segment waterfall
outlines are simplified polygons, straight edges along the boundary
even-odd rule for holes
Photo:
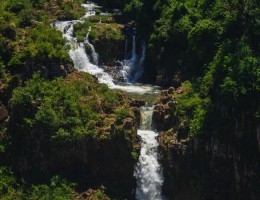
[[[143,69],[144,63],[146,52],[146,46],[144,41],[142,44],[142,51],[140,59],[137,65],[137,69],[136,67],[133,79],[134,82],[138,81],[141,77],[144,71],[144,67]]]
[[[67,44],[71,47],[69,51],[69,54],[74,64],[75,68],[81,71],[87,72],[91,74],[96,76],[98,78],[99,82],[107,84],[107,85],[112,88],[116,86],[115,85],[111,76],[96,65],[91,63],[86,51],[84,43],[80,43],[76,41],[78,40],[73,36],[74,28],[74,24],[78,23],[82,23],[84,22],[83,18],[86,18],[95,14],[93,10],[92,9],[94,5],[92,4],[84,4],[84,7],[88,8],[91,11],[87,11],[87,12],[80,20],[64,21],[58,21],[53,24],[53,27],[59,30],[63,33],[63,37],[67,39]],[[98,58],[94,48],[93,45],[90,44],[88,40],[88,35],[91,30],[91,27],[85,39],[85,42],[91,47],[92,55],[92,59],[94,63],[98,63]]]
[[[137,179],[136,198],[138,200],[158,200],[162,199],[161,194],[161,188],[163,180],[161,167],[157,160],[158,156],[157,150],[158,144],[156,138],[158,134],[151,130],[151,119],[153,108],[151,107],[144,107],[141,109],[142,121],[140,129],[137,134],[141,137],[141,152],[137,166],[136,166],[134,175]],[[150,86],[127,84],[129,85],[115,85],[112,77],[101,68],[98,65],[98,57],[93,45],[89,41],[89,34],[91,30],[91,26],[89,30],[84,42],[91,47],[91,56],[94,63],[91,63],[88,55],[87,55],[84,43],[80,42],[73,36],[74,28],[74,24],[79,23],[83,23],[84,19],[95,14],[93,10],[95,6],[94,4],[83,4],[82,6],[88,9],[85,15],[80,20],[64,21],[57,21],[51,24],[52,27],[62,32],[64,37],[67,41],[67,45],[70,47],[69,54],[73,62],[76,69],[92,74],[98,78],[99,82],[107,84],[111,89],[119,89],[140,94],[154,94],[159,93],[158,88]],[[142,44],[141,56],[137,56],[136,45],[136,39],[133,35],[131,58],[123,61],[123,68],[122,73],[125,72],[126,81],[135,82],[141,76],[143,65],[145,58],[145,43]],[[126,44],[125,51],[127,54],[127,46],[128,42],[126,37]]]
[[[94,7],[98,7],[92,3],[82,4],[81,5],[87,9],[85,15],[78,20],[64,21],[57,21],[51,24],[52,27],[62,32],[63,36],[67,41],[67,45],[70,46],[69,54],[73,62],[76,69],[92,74],[98,78],[99,82],[107,84],[111,89],[118,89],[141,94],[148,93],[158,93],[158,90],[154,89],[154,87],[148,86],[123,85],[117,85],[113,82],[113,78],[101,68],[98,65],[98,55],[95,50],[94,46],[90,43],[88,37],[91,30],[90,27],[87,35],[84,42],[90,46],[91,50],[91,60],[87,54],[84,43],[79,43],[74,36],[74,25],[77,23],[83,23],[85,19],[91,16],[95,15]],[[128,71],[122,69],[122,73],[125,72],[125,77],[127,77]],[[135,49],[135,39],[133,42],[133,49]],[[136,56],[136,50],[131,52],[134,52]],[[92,59],[93,63],[90,62]]]
[[[136,38],[137,37],[133,36],[132,47],[132,57],[131,58],[132,62],[134,62],[136,58]]]
[[[143,67],[146,54],[146,45],[144,41],[142,43],[142,50],[141,57],[139,63],[139,65],[142,69],[143,72]]]
[[[97,52],[96,52],[94,47],[89,41],[89,35],[91,31],[91,26],[90,26],[87,34],[85,38],[85,41],[84,42],[91,48],[91,52],[92,60],[95,65],[98,65],[98,56]]]
[[[140,56],[137,55],[136,50],[136,38],[137,37],[133,36],[131,58],[127,60],[127,59],[122,62],[122,68],[121,72],[125,80],[130,83],[135,83],[139,80],[143,73],[143,66],[145,58],[146,51],[146,47],[145,42],[142,43],[142,47],[141,54]]]
[[[153,110],[153,107],[143,107],[141,110],[142,117],[142,121],[140,129],[137,134],[141,137],[141,151],[138,163],[135,169],[134,175],[137,179],[136,198],[138,200],[162,200],[161,192],[161,188],[163,183],[163,178],[161,166],[158,162],[158,156],[157,149],[159,144],[156,138],[159,134],[151,130],[151,118]]]

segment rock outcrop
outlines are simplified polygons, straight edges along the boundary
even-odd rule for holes
[[[26,179],[41,180],[49,176],[59,174],[64,176],[77,182],[84,182],[84,187],[86,188],[98,185],[104,185],[109,193],[131,199],[134,195],[132,192],[135,187],[134,168],[137,161],[134,155],[138,155],[139,149],[137,134],[137,127],[140,123],[140,114],[139,107],[145,103],[140,100],[135,100],[128,97],[124,94],[111,91],[107,88],[99,85],[97,79],[89,75],[79,72],[74,72],[65,79],[61,86],[68,85],[72,87],[79,84],[83,87],[78,106],[82,106],[79,112],[87,112],[86,118],[81,121],[81,115],[78,117],[73,116],[69,111],[58,120],[70,119],[75,120],[70,124],[66,124],[60,132],[56,131],[47,123],[42,125],[41,122],[35,123],[37,113],[43,108],[44,101],[32,95],[32,99],[26,104],[26,107],[22,107],[19,101],[11,100],[10,106],[10,114],[9,131],[12,138],[12,148],[9,153],[11,155],[8,162],[13,163],[15,170],[22,174]],[[4,109],[0,107],[1,115],[1,119],[7,117]],[[110,92],[104,98],[105,92],[97,93],[98,90]],[[30,118],[25,119],[24,115],[30,111]],[[66,130],[66,126],[73,126],[79,128],[69,129]],[[56,112],[56,107],[52,107],[52,114]],[[90,109],[83,110],[85,106],[91,106]],[[31,126],[26,126],[26,122],[31,122]],[[83,126],[76,126],[73,124],[82,124],[83,121]],[[47,94],[43,92],[42,94],[46,99]],[[89,119],[91,115],[95,115],[95,118]],[[54,96],[61,91],[58,89]],[[111,98],[114,98],[114,102],[110,102]],[[38,175],[31,176],[32,172]],[[68,97],[63,97],[69,101]]]
[[[170,199],[179,200],[224,199],[239,199],[243,200],[250,199],[255,200],[259,198],[259,191],[257,188],[260,179],[259,172],[259,153],[256,130],[256,122],[253,116],[249,112],[245,113],[235,113],[234,118],[229,116],[219,121],[224,122],[221,126],[207,129],[207,133],[202,135],[192,135],[188,132],[182,134],[182,121],[176,121],[173,113],[178,103],[175,96],[180,95],[185,92],[182,88],[175,89],[171,89],[162,91],[161,96],[157,99],[153,116],[153,126],[160,131],[159,140],[160,145],[159,147],[161,162],[163,166],[165,179],[164,181],[163,192]],[[215,113],[214,119],[224,117]],[[215,122],[213,121],[208,124],[213,126]]]
[[[153,112],[152,119],[153,123],[152,124],[153,128],[157,130],[157,131],[168,130],[172,125],[174,118],[173,120],[173,116],[172,112],[174,111],[174,104],[176,101],[173,97],[173,100],[171,96],[173,94],[174,90],[174,88],[170,88],[169,90],[164,90],[162,91],[160,96],[157,99],[155,103],[154,111]]]
[[[115,62],[115,61],[124,59],[124,53],[125,37],[122,31],[123,25],[118,24],[114,23],[98,23],[94,25],[93,30],[95,32],[95,36],[91,37],[90,38],[90,42],[94,45],[97,52],[98,52],[100,61],[105,65],[113,66]]]

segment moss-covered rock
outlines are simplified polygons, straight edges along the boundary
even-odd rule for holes
[[[124,56],[124,45],[125,37],[123,31],[123,25],[116,23],[113,15],[100,15],[96,16],[89,17],[83,24],[79,23],[75,25],[75,34],[78,40],[79,41],[83,41],[89,31],[89,27],[92,27],[89,36],[90,43],[93,44],[99,56],[101,63],[105,65],[109,65],[113,64],[117,60],[121,60]]]
[[[123,26],[115,23],[108,24],[104,24],[100,23],[102,24],[97,24],[93,27],[96,33],[94,38],[90,38],[92,43],[94,44],[96,49],[99,54],[102,63],[109,65],[113,64],[116,60],[120,60],[123,59],[124,55],[124,39],[125,41],[124,35],[122,31]]]
[[[10,109],[10,119],[8,131],[12,137],[12,141],[10,161],[14,165],[16,170],[23,174],[34,171],[37,175],[28,178],[42,179],[41,174],[49,175],[55,173],[71,176],[78,176],[77,181],[83,181],[84,178],[88,177],[86,185],[104,184],[111,193],[113,190],[115,195],[121,195],[125,198],[131,196],[131,192],[135,185],[135,181],[133,175],[136,159],[133,155],[133,152],[138,152],[134,145],[138,142],[137,135],[138,114],[137,107],[130,107],[132,100],[120,92],[111,91],[106,85],[99,84],[96,78],[84,73],[74,72],[69,75],[64,79],[60,78],[48,82],[36,75],[23,86],[15,90],[9,105]]]

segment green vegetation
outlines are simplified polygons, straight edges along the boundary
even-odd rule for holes
[[[67,54],[67,50],[64,48],[65,40],[61,37],[61,33],[59,31],[55,31],[49,26],[42,24],[38,24],[33,27],[22,32],[21,34],[26,37],[23,41],[16,43],[12,43],[15,45],[15,49],[11,58],[8,64],[9,70],[14,73],[18,72],[24,74],[24,76],[30,76],[35,70],[39,70],[43,76],[50,77],[56,76],[59,74],[60,66],[65,65],[72,64]],[[22,46],[23,50],[22,52],[18,46]]]
[[[75,19],[83,15],[85,9],[79,5],[83,2],[82,0],[72,1],[55,0],[49,1],[21,0],[0,0],[0,19],[1,23],[0,28],[0,78],[4,78],[10,74],[21,74],[23,79],[29,79],[35,71],[40,72],[42,76],[50,78],[59,76],[61,73],[65,74],[72,62],[71,61],[64,46],[65,42],[60,32],[54,30],[50,27],[50,23],[57,18],[62,19]],[[65,66],[65,70],[60,66]]]
[[[206,123],[207,115],[209,111],[210,102],[209,98],[201,98],[198,93],[194,92],[194,90],[190,82],[184,82],[180,88],[179,90],[185,91],[181,94],[176,94],[175,97],[178,103],[177,102],[176,107],[174,110],[174,116],[176,120],[176,123],[180,125],[181,124],[179,132],[179,136],[183,133],[185,134],[190,133],[191,137],[193,135],[198,135],[204,132],[204,127],[205,129]]]
[[[181,1],[175,0],[133,0],[124,5],[124,14],[135,21],[137,33],[140,38],[145,39],[148,45],[144,78],[150,77],[151,82],[157,80],[159,84],[174,86],[176,90],[172,96],[162,95],[162,99],[168,103],[164,105],[165,112],[158,112],[158,118],[164,120],[165,130],[160,139],[162,149],[165,174],[165,188],[171,196],[170,198],[191,199],[218,199],[227,198],[258,199],[259,195],[255,186],[259,181],[259,174],[257,170],[259,166],[259,150],[257,141],[257,129],[259,122],[260,66],[260,47],[259,43],[260,37],[260,2],[255,0],[244,1],[240,0],[185,0]],[[181,195],[182,182],[184,192],[190,187],[189,196]],[[227,175],[235,168],[237,173],[232,175],[232,180],[228,180]],[[250,177],[245,174],[248,168],[256,174]],[[220,146],[227,149],[232,149],[233,155],[228,154],[228,150],[222,150]],[[243,183],[234,181],[238,174]],[[241,188],[233,191],[231,184]],[[162,104],[157,106],[162,109]],[[157,72],[152,74],[152,70]],[[171,101],[167,102],[168,97]]]
[[[0,167],[0,198],[4,200],[8,200],[15,199],[20,200],[25,199],[34,200],[32,199],[51,200],[68,200],[72,199],[73,195],[75,195],[74,189],[75,185],[67,182],[67,181],[56,176],[51,179],[49,184],[47,185],[44,184],[40,185],[33,185],[29,187],[27,186],[25,182],[19,181],[16,179],[13,173],[9,168],[5,167]]]
[[[0,166],[13,166],[15,174],[7,167],[0,167],[0,199],[72,199],[75,194],[75,185],[56,177],[49,179],[56,174],[71,175],[71,171],[81,173],[80,169],[89,174],[76,180],[91,182],[95,184],[108,183],[116,177],[118,184],[130,191],[129,180],[125,183],[122,177],[132,177],[133,166],[138,157],[137,151],[132,146],[136,142],[135,117],[128,105],[129,100],[122,93],[109,90],[107,86],[97,83],[96,79],[89,75],[75,72],[68,54],[65,40],[60,32],[53,29],[50,25],[54,20],[65,20],[76,19],[83,15],[84,9],[80,5],[84,0],[0,0],[0,105],[5,107],[9,115],[0,122]],[[249,160],[248,163],[237,163],[249,168],[256,163],[257,153],[249,157],[247,152],[257,152],[256,127],[259,120],[260,60],[260,6],[258,0],[185,0],[181,1],[175,0],[96,0],[108,8],[120,8],[124,16],[108,15],[101,15],[90,17],[83,23],[75,24],[75,37],[82,42],[91,28],[89,39],[99,53],[101,64],[112,65],[117,60],[123,58],[125,37],[122,31],[123,25],[116,22],[128,20],[130,26],[136,26],[137,40],[144,39],[148,45],[145,70],[146,76],[152,81],[161,76],[162,84],[180,87],[170,97],[173,107],[167,107],[167,119],[172,116],[165,138],[165,146],[178,139],[182,142],[188,142],[195,138],[207,138],[209,142],[213,137],[227,144],[241,147],[241,160]],[[41,174],[50,180],[48,184],[35,184],[23,180],[23,176],[29,179],[33,177],[42,181]],[[93,199],[108,199],[102,190],[98,190],[93,193]],[[200,184],[190,181],[195,191],[199,190]],[[145,97],[151,103],[155,98],[152,94]],[[95,9],[100,14],[101,8]],[[29,171],[31,176],[26,175]]]
[[[94,88],[90,90],[89,88],[93,87],[90,77],[86,76],[81,80],[73,80],[70,82],[60,79],[54,80],[50,82],[44,80],[37,75],[35,75],[32,80],[27,81],[25,87],[17,88],[14,92],[11,101],[11,109],[15,111],[15,119],[20,122],[19,134],[20,136],[23,132],[30,137],[32,136],[28,133],[33,132],[34,129],[39,131],[38,134],[44,133],[44,137],[62,140],[70,140],[80,138],[93,133],[91,120],[98,122],[97,110],[93,105],[97,104],[96,99],[92,99],[91,96],[95,96],[95,92]],[[88,104],[82,103],[88,99]],[[18,119],[20,115],[21,119]]]
[[[95,16],[92,16],[87,19],[86,19],[84,23],[77,23],[74,27],[75,32],[74,33],[77,38],[78,42],[83,42],[83,41],[89,31],[89,35],[90,40],[99,40],[101,36],[102,37],[113,40],[114,39],[119,39],[119,37],[123,37],[122,34],[121,29],[118,29],[118,24],[115,23],[115,20],[112,15],[99,15]],[[90,33],[89,30],[90,28],[91,27]]]
[[[202,118],[211,118],[208,122],[207,126],[219,129],[224,126],[215,126],[219,123],[229,121],[219,116],[219,106],[224,107],[233,112],[236,110],[237,115],[248,112],[255,119],[259,109],[257,96],[259,95],[260,75],[259,67],[260,61],[260,45],[256,42],[260,37],[259,31],[260,27],[259,2],[254,0],[246,1],[230,1],[186,0],[182,1],[172,0],[167,1],[151,0],[134,0],[124,5],[124,13],[131,19],[136,20],[137,32],[141,38],[145,38],[148,44],[147,59],[151,66],[145,70],[148,74],[152,67],[156,68],[158,77],[162,77],[163,83],[173,85],[178,87],[187,80],[191,83],[191,92],[186,93],[178,99],[177,109],[174,114],[176,118],[190,118],[186,120],[188,128],[193,134],[207,131],[201,128],[206,126],[206,121]],[[227,130],[218,130],[223,134]]]
[[[129,110],[125,108],[119,108],[116,112],[116,122],[120,124],[121,123],[123,123],[123,120],[128,117],[130,117]]]
[[[226,66],[232,69],[229,73],[235,71],[241,71],[240,76],[242,72],[237,65],[241,58],[238,54],[244,53],[245,57],[249,55],[250,59],[244,59],[244,65],[251,66],[253,61],[255,63],[259,62],[259,45],[255,43],[259,38],[259,3],[253,0],[248,2],[232,1],[206,1],[187,0],[180,2],[175,0],[165,1],[159,1],[155,0],[151,1],[142,1],[134,0],[125,6],[125,12],[135,15],[131,17],[137,21],[137,32],[148,41],[149,51],[152,61],[156,64],[159,74],[162,74],[167,83],[179,83],[188,80],[192,80],[192,82],[196,82],[198,78],[203,77],[211,67],[217,63],[217,57],[219,57],[220,51],[225,51],[224,55],[227,60],[233,60]],[[247,69],[250,75],[246,80],[238,81],[242,84],[251,87],[245,82],[252,80],[259,81],[259,72],[257,76],[254,66]],[[225,68],[219,69],[215,76],[222,76],[222,82],[228,73]],[[213,77],[209,81],[213,82],[219,77]]]
[[[23,139],[24,143],[32,144],[31,148],[40,148],[36,143],[40,138],[42,145],[52,146],[58,143],[78,142],[94,138],[108,139],[103,133],[99,131],[101,126],[107,126],[105,122],[100,120],[99,114],[112,113],[116,113],[116,121],[121,122],[128,117],[130,111],[128,107],[116,109],[122,94],[110,91],[107,86],[98,84],[90,75],[84,74],[77,74],[77,76],[71,74],[65,79],[60,78],[52,81],[47,81],[39,77],[39,75],[34,75],[33,78],[26,82],[25,87],[20,87],[14,90],[12,99],[10,101],[11,115],[10,122],[12,125],[11,133],[13,140],[13,144],[19,144]],[[22,152],[20,148],[17,153]],[[26,144],[23,148],[27,149]]]
[[[80,163],[84,166],[85,159],[84,154],[90,154],[89,162],[88,166],[95,168],[100,159],[96,159],[97,154],[91,155],[92,151],[102,151],[111,143],[118,140],[118,145],[124,144],[125,153],[117,156],[124,156],[119,160],[126,163],[124,159],[130,161],[134,159],[131,155],[133,142],[135,139],[134,126],[124,130],[122,123],[124,119],[129,117],[134,118],[127,101],[121,92],[111,91],[106,85],[97,83],[97,80],[90,75],[77,72],[69,74],[66,78],[59,78],[52,80],[47,80],[36,74],[21,87],[14,89],[12,97],[9,102],[9,109],[10,115],[9,126],[5,133],[10,138],[1,139],[1,152],[4,155],[11,155],[11,161],[15,159],[14,167],[16,171],[25,172],[36,171],[35,179],[41,179],[41,173],[51,173],[51,167],[54,165],[61,172],[68,167],[73,166],[74,162]],[[36,186],[30,185],[31,189],[24,189],[22,185],[6,194],[7,198],[11,195],[18,195],[17,192],[22,196],[34,199],[42,198],[45,199],[53,199],[54,197],[60,199],[70,199],[72,190],[64,184],[58,179],[56,184],[51,182],[50,186],[44,185]],[[105,192],[98,191],[94,196],[101,197]],[[116,143],[114,147],[109,151],[119,148]],[[105,157],[101,159],[104,163],[108,162]],[[121,125],[116,127],[115,122]],[[105,173],[103,168],[101,173]],[[116,155],[118,150],[113,153]]]

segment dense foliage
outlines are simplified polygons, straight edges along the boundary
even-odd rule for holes
[[[74,193],[73,189],[76,185],[69,183],[65,180],[61,179],[60,178],[56,176],[51,179],[49,184],[47,185],[44,184],[40,185],[33,185],[28,188],[28,186],[22,180],[18,181],[15,177],[13,173],[9,168],[5,167],[1,167],[0,170],[0,178],[1,176],[0,185],[0,198],[4,200],[15,199],[20,200],[24,199],[28,199],[33,200],[33,199],[52,200],[67,200],[72,199]]]
[[[11,124],[13,122],[20,127],[10,127],[14,134],[19,134],[12,138],[16,139],[20,138],[29,141],[38,140],[38,138],[45,138],[51,142],[53,142],[57,139],[60,141],[76,140],[87,136],[92,137],[99,137],[95,129],[98,123],[100,126],[102,123],[97,115],[104,112],[107,113],[111,113],[116,107],[119,102],[120,95],[108,89],[106,85],[100,85],[89,75],[82,75],[70,75],[65,79],[58,79],[51,81],[47,81],[36,75],[31,79],[27,81],[25,86],[17,88],[13,93],[13,97],[10,101],[11,115]],[[31,139],[26,139],[28,137]]]
[[[257,155],[256,129],[260,116],[259,100],[260,80],[260,2],[255,0],[112,0],[95,0],[106,8],[120,8],[123,14],[93,16],[84,22],[75,25],[75,35],[79,41],[83,41],[87,33],[91,42],[99,53],[103,64],[113,64],[115,60],[123,57],[124,36],[122,30],[122,25],[117,22],[127,19],[130,27],[135,25],[138,39],[145,40],[148,47],[145,64],[145,77],[149,82],[180,87],[170,98],[175,102],[170,114],[175,117],[167,134],[170,139],[165,142],[166,146],[172,141],[176,132],[178,137],[187,141],[192,138],[207,138],[209,142],[214,137],[231,145],[240,152],[243,167],[257,166]],[[84,163],[84,171],[91,171],[98,183],[107,177],[113,180],[113,173],[109,173],[100,167],[104,163],[110,169],[122,175],[132,171],[122,172],[124,163],[131,168],[128,162],[131,157],[136,159],[139,155],[132,148],[133,130],[125,125],[134,124],[134,114],[127,104],[129,103],[122,94],[110,90],[104,85],[99,85],[92,76],[74,72],[62,34],[50,26],[55,19],[62,20],[76,19],[83,15],[85,9],[79,5],[85,0],[0,0],[0,109],[5,114],[5,108],[9,113],[0,124],[0,165],[11,164],[18,172],[33,170],[37,172],[55,168],[54,174],[65,167]],[[0,199],[72,199],[74,185],[54,176],[48,185],[32,185],[16,178],[8,167],[0,167]],[[102,190],[97,190],[93,197],[98,199],[107,198]],[[96,160],[91,155],[96,153],[101,156]],[[112,147],[108,141],[114,138]],[[96,8],[97,13],[101,12],[101,8]],[[119,165],[112,169],[115,165],[114,160]],[[60,162],[56,163],[58,157]]]
[[[151,70],[150,68],[155,67],[161,80],[165,83],[179,86],[183,81],[188,80],[192,83],[194,92],[198,94],[200,98],[206,98],[210,97],[214,110],[217,104],[221,104],[231,110],[234,109],[240,113],[248,110],[256,118],[259,112],[257,96],[259,95],[260,75],[259,67],[260,63],[260,48],[259,44],[260,36],[260,26],[259,22],[260,18],[259,2],[254,0],[246,1],[229,1],[187,0],[183,1],[169,0],[164,1],[150,0],[145,1],[134,0],[125,5],[124,11],[130,18],[135,19],[139,35],[148,41],[148,58],[153,65],[147,66],[147,71]],[[183,111],[188,110],[183,107]],[[193,98],[189,98],[191,102]]]
[[[84,1],[79,0],[77,1],[46,1],[24,0],[0,0],[0,19],[1,23],[0,28],[0,77],[2,78],[10,73],[15,74],[20,73],[26,78],[30,78],[35,71],[38,71],[47,77],[54,77],[61,73],[63,64],[66,69],[71,62],[64,47],[65,41],[62,37],[60,32],[54,30],[50,27],[50,23],[57,18],[62,19],[75,19],[84,14],[84,8],[78,5]]]

